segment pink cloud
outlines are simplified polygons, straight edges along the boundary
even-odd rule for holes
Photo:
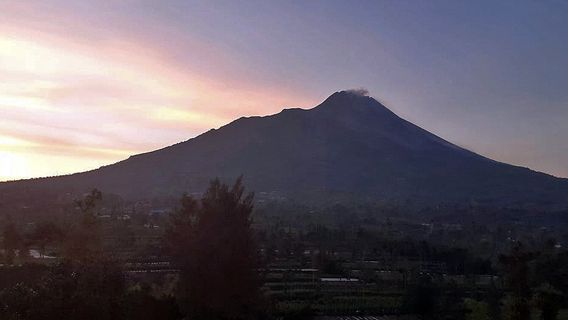
[[[220,50],[212,41],[201,42],[178,30],[156,25],[170,35],[175,35],[188,56],[183,62],[173,59],[168,47],[157,46],[155,35],[146,35],[130,25],[133,21],[123,21],[111,15],[86,16],[37,2],[17,3],[0,3],[0,78],[6,84],[0,86],[1,136],[18,138],[32,145],[0,145],[0,152],[29,155],[30,172],[45,172],[40,154],[64,157],[69,160],[48,168],[54,172],[67,172],[81,168],[80,161],[73,162],[74,158],[95,158],[106,163],[119,160],[132,153],[143,152],[182,141],[210,128],[220,126],[242,115],[263,115],[278,111],[285,106],[310,106],[314,101],[283,90],[252,82],[246,74],[239,74],[229,54]],[[206,60],[207,64],[216,67],[205,70],[200,65]],[[14,176],[14,172],[0,172],[0,176]],[[145,139],[139,138],[142,130]],[[91,169],[86,163],[84,169]]]

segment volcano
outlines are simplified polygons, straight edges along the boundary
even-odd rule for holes
[[[185,192],[202,192],[210,180],[216,177],[229,182],[242,175],[248,189],[263,194],[277,194],[288,198],[305,199],[372,199],[410,200],[430,204],[445,202],[470,202],[525,206],[529,205],[563,207],[568,203],[568,180],[492,160],[453,144],[399,117],[373,98],[356,91],[341,91],[333,94],[313,109],[286,109],[277,114],[263,117],[243,117],[215,130],[211,130],[187,141],[152,152],[136,155],[118,163],[87,172],[66,176],[11,182],[0,184],[0,193],[21,191],[31,193],[47,190],[54,192],[83,192],[95,188],[130,199],[166,196],[178,196]]]

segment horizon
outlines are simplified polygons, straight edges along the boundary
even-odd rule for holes
[[[238,117],[215,128],[209,128],[188,139],[176,142],[170,145],[162,146],[155,149],[140,153],[128,155],[126,158],[120,159],[115,162],[103,165],[100,167],[84,170],[86,171],[73,172],[65,174],[58,174],[53,176],[49,176],[25,178],[1,181],[0,182],[16,182],[22,180],[37,179],[48,178],[78,174],[96,170],[107,166],[111,166],[115,164],[129,159],[132,157],[162,150],[177,144],[188,142],[190,140],[200,136],[212,130],[219,130],[244,117]],[[252,118],[259,117],[269,117],[280,114],[286,110],[292,109],[311,110],[316,108],[325,102],[329,98],[336,94],[343,93],[350,93],[358,96],[371,98],[388,110],[392,112],[388,106],[384,106],[379,100],[372,96],[368,90],[364,88],[355,88],[351,89],[340,90],[331,94],[319,103],[309,108],[285,108],[275,113],[264,115],[257,115],[247,116]],[[559,177],[549,173],[543,172],[526,167],[527,168],[533,171],[550,175],[557,178],[568,179],[564,177]],[[443,137],[438,137],[449,142],[450,143],[462,148],[464,147],[456,144]],[[477,154],[475,151],[465,148],[466,150],[471,151]],[[494,160],[494,159],[488,158]]]
[[[145,1],[89,2],[56,0],[52,1],[5,2],[0,4],[0,108],[0,181],[69,174],[90,170],[186,140],[243,116],[268,115],[290,107],[312,108],[334,91],[356,87],[368,88],[372,96],[402,118],[450,142],[492,159],[560,177],[568,178],[568,94],[565,89],[568,84],[568,45],[564,40],[568,32],[568,5],[560,3],[547,4],[524,1],[511,4],[486,1],[473,3],[376,3],[363,1],[357,5],[335,2],[315,2],[301,6],[297,4],[255,1],[237,4],[226,0],[211,7],[205,2],[168,1],[159,6]]]

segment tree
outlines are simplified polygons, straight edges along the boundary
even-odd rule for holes
[[[501,307],[502,293],[497,286],[494,280],[492,278],[491,284],[485,296],[485,301],[487,305],[488,309],[487,308],[489,319],[501,319]]]
[[[10,265],[14,263],[14,259],[18,250],[22,251],[21,250],[23,246],[22,238],[19,231],[16,226],[12,221],[11,217],[7,217],[3,227],[2,234],[3,238],[2,241],[2,245],[4,252],[4,256],[6,264]],[[19,255],[24,255],[21,251]]]
[[[95,214],[94,210],[98,202],[102,201],[102,192],[97,189],[94,189],[82,199],[81,200],[77,200],[74,202],[76,206],[80,209],[82,213],[85,213],[91,215],[95,215]]]
[[[72,227],[67,236],[65,243],[65,256],[70,259],[79,260],[90,259],[91,256],[100,254],[102,250],[101,246],[99,224],[97,220],[97,213],[95,210],[97,205],[102,199],[102,194],[98,189],[94,189],[82,199],[75,201],[75,205],[79,210],[81,215],[77,224]]]
[[[40,255],[44,255],[46,246],[47,246],[62,240],[64,236],[63,230],[59,226],[54,223],[50,221],[43,221],[38,224],[30,236],[30,239],[39,247]]]
[[[467,308],[469,312],[466,317],[466,320],[491,320],[497,318],[491,318],[489,314],[489,307],[487,303],[481,301],[477,301],[472,299],[465,299],[466,308]]]
[[[124,319],[124,309],[125,283],[123,273],[117,263],[110,259],[101,259],[88,263],[78,263],[70,261],[65,261],[50,268],[49,272],[38,281],[30,284],[19,283],[0,292],[0,318],[12,320],[72,320],[76,319],[89,320],[117,320]]]
[[[245,195],[241,177],[231,188],[217,179],[213,181],[199,202],[186,195],[181,199],[181,208],[171,216],[171,225],[165,238],[175,260],[181,268],[177,296],[180,306],[193,319],[253,319],[259,314],[260,286],[257,269],[257,251],[250,225],[253,206],[253,194]]]
[[[18,284],[0,291],[0,318],[7,320],[23,320],[32,319],[33,315],[36,310],[33,307],[37,300],[37,294],[34,289],[22,283],[18,283]]]
[[[536,290],[534,299],[535,305],[540,312],[540,320],[554,320],[556,319],[560,309],[561,309],[563,297],[561,292],[555,289],[549,284],[544,284],[537,288]]]
[[[418,275],[416,283],[407,289],[404,299],[404,305],[407,310],[420,316],[420,319],[433,319],[439,309],[440,297],[441,293],[439,288],[434,284],[429,276],[425,275]]]
[[[531,317],[530,308],[531,292],[529,282],[529,271],[528,262],[534,259],[534,254],[525,251],[523,246],[520,243],[514,247],[509,255],[502,255],[499,259],[501,264],[505,267],[507,284],[511,294],[506,305],[506,318],[512,320],[529,320]]]
[[[124,320],[153,320],[157,319],[166,320],[170,320],[181,319],[177,305],[174,297],[170,296],[164,296],[157,298],[152,294],[150,286],[144,284],[131,290],[125,295],[125,311]]]

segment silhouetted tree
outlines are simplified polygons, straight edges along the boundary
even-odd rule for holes
[[[492,278],[491,284],[485,296],[485,302],[487,303],[488,309],[487,309],[490,319],[501,319],[501,306],[502,292],[498,289],[496,283]]]
[[[89,259],[90,256],[100,254],[102,250],[100,239],[100,227],[97,218],[98,214],[95,210],[98,202],[102,201],[102,194],[98,189],[94,189],[82,199],[75,201],[75,205],[79,210],[81,215],[77,224],[73,225],[67,234],[65,245],[65,256],[69,259],[78,260]]]
[[[232,187],[223,184],[217,179],[213,181],[199,202],[185,195],[181,201],[181,208],[171,216],[171,226],[168,231],[166,240],[181,270],[177,293],[178,301],[192,319],[253,319],[259,314],[260,288],[257,269],[257,251],[250,226],[253,203],[253,194],[245,195],[241,177]]]
[[[29,238],[33,243],[39,247],[40,255],[44,255],[46,246],[50,245],[63,240],[64,234],[63,230],[56,224],[50,221],[43,221],[38,223],[36,227],[31,234]]]
[[[50,271],[35,284],[25,284],[21,283],[0,292],[0,319],[21,320],[115,320],[124,319],[124,308],[123,304],[125,291],[125,284],[122,271],[114,261],[107,259],[101,259],[87,263],[76,263],[67,261],[52,267]]]
[[[536,260],[533,265],[533,274],[532,279],[533,286],[537,287],[542,284],[547,284],[557,290],[561,291],[564,295],[568,295],[568,252],[561,252],[556,254],[546,253],[541,254]]]
[[[23,249],[23,244],[22,237],[19,231],[11,218],[12,217],[7,217],[4,224],[2,232],[2,247],[4,251],[4,259],[6,264],[10,265],[14,263],[14,259],[18,250]],[[23,252],[20,252],[20,256],[24,254]]]
[[[536,289],[534,300],[535,307],[540,311],[540,320],[554,320],[556,319],[562,304],[563,297],[561,292],[555,289],[551,286],[547,284],[540,285],[540,287]]]
[[[85,195],[83,199],[75,201],[75,205],[80,209],[82,213],[93,215],[95,215],[95,214],[94,210],[98,202],[102,201],[102,192],[97,189],[93,189],[89,194]]]
[[[499,318],[491,318],[489,315],[489,308],[487,303],[470,299],[465,299],[465,303],[466,307],[469,311],[465,318],[467,320],[496,320]]]
[[[429,276],[425,275],[419,275],[416,283],[409,287],[404,298],[404,307],[410,312],[419,315],[421,319],[433,319],[439,306],[441,293],[439,288],[434,284]]]
[[[512,252],[508,255],[502,255],[499,259],[500,263],[504,266],[506,273],[507,286],[511,292],[511,296],[507,305],[506,315],[509,320],[529,320],[531,317],[531,311],[530,307],[531,293],[529,282],[529,271],[528,262],[534,258],[534,254],[526,251],[520,243],[513,247]]]
[[[125,314],[124,319],[129,320],[153,320],[157,319],[170,320],[181,319],[181,315],[176,304],[175,297],[167,296],[157,298],[152,295],[150,287],[146,285],[144,285],[139,288],[137,288],[128,292],[125,297]]]

